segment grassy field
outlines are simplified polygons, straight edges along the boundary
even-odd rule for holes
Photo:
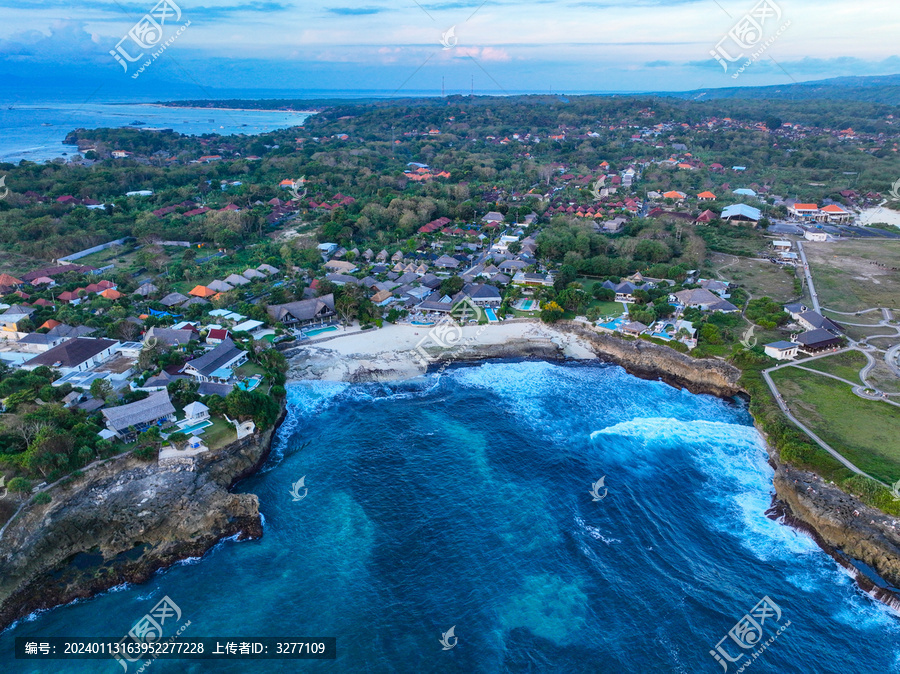
[[[10,252],[0,251],[0,273],[7,273],[15,277],[21,277],[21,275],[33,270],[53,265],[49,260],[42,260],[25,256]]]
[[[888,335],[893,333],[892,329],[887,327],[881,326],[862,327],[858,326],[848,326],[844,325],[845,329],[845,334],[849,337],[857,341],[867,339],[872,336],[879,335]]]
[[[900,269],[900,241],[886,240],[854,240],[822,243],[803,243],[821,305],[840,311],[853,311],[874,307],[900,308],[900,293],[896,292],[900,284],[900,272],[891,270],[892,266]],[[877,266],[874,262],[882,264],[887,267]]]
[[[900,381],[880,356],[880,354],[876,354],[876,365],[869,373],[867,378],[870,383],[878,389],[884,392],[891,393],[900,393]]]
[[[800,363],[805,367],[838,376],[858,384],[862,383],[859,379],[859,370],[864,367],[867,361],[864,355],[857,351],[848,351],[827,357]]]
[[[887,349],[894,345],[898,341],[896,337],[891,338],[887,337],[878,338],[867,340],[867,343],[880,349]]]
[[[870,312],[862,314],[848,316],[832,312],[827,309],[823,309],[822,314],[827,317],[839,323],[847,322],[859,324],[876,325],[884,318],[880,311]]]
[[[713,269],[722,278],[742,286],[755,298],[767,296],[779,302],[786,303],[796,299],[798,295],[795,291],[793,280],[796,274],[792,268],[753,259],[714,253],[711,258]]]
[[[835,380],[795,368],[785,368],[771,373],[775,382],[793,414],[826,442],[863,470],[889,484],[900,479],[900,434],[895,432],[900,425],[900,408],[881,402],[861,399],[852,393],[849,386]]]

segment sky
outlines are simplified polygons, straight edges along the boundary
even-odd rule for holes
[[[838,76],[900,74],[900,5],[893,0],[871,0],[853,3],[833,0],[595,0],[521,2],[513,0],[324,0],[313,3],[284,0],[229,0],[212,4],[207,0],[0,0],[0,92],[6,99],[32,90],[87,91],[97,88],[120,97],[193,98],[221,97],[226,90],[376,91],[384,95],[414,95],[426,92],[497,94],[505,93],[678,91],[735,86],[777,85]],[[141,31],[147,14],[153,16],[162,34]],[[154,61],[150,56],[168,41]]]

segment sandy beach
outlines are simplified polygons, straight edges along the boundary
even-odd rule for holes
[[[482,325],[470,325],[443,337],[432,332],[432,326],[395,325],[389,324],[380,329],[362,332],[357,330],[319,341],[313,341],[286,351],[290,364],[288,379],[292,381],[314,379],[330,381],[382,381],[408,379],[424,374],[428,366],[437,367],[455,360],[532,356],[583,359],[597,359],[596,354],[589,344],[576,336],[562,332],[540,322],[524,321]]]

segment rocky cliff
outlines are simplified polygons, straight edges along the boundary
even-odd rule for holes
[[[776,515],[784,517],[784,522],[809,533],[825,551],[850,572],[862,589],[896,610],[900,610],[900,596],[885,585],[900,587],[900,520],[863,504],[857,499],[812,473],[796,469],[784,464],[778,464],[774,478],[776,496],[773,510]],[[861,561],[876,571],[881,579],[861,571],[851,560]]]
[[[676,386],[686,388],[694,393],[706,393],[724,397],[730,397],[742,391],[738,381],[741,375],[739,369],[723,361],[712,359],[696,359],[667,347],[639,339],[631,341],[618,336],[598,332],[574,321],[563,321],[554,325],[559,329],[575,335],[590,345],[600,358],[621,366],[633,375],[643,378],[659,379]]]
[[[0,630],[29,613],[90,596],[125,582],[145,582],[159,569],[181,559],[201,555],[225,537],[260,537],[262,530],[257,497],[252,494],[235,494],[228,491],[236,481],[254,472],[268,456],[273,429],[232,444],[212,454],[200,456],[194,471],[181,466],[165,468],[126,456],[97,466],[67,485],[52,488],[50,505],[30,505],[9,525],[0,542]]]

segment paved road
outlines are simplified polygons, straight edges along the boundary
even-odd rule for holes
[[[781,410],[796,426],[802,430],[818,444],[838,461],[849,469],[856,473],[870,478],[887,487],[887,485],[861,470],[826,443],[795,417],[791,413],[782,399],[769,373],[776,367],[772,369],[763,371],[763,376]]]
[[[803,245],[800,241],[796,241],[801,258],[807,282],[814,311],[821,313],[820,312],[820,307],[817,294],[815,290],[813,281],[803,247]]]
[[[888,349],[884,357],[886,363],[891,369],[895,376],[900,377],[900,365],[898,365],[898,356],[900,356],[900,344],[896,344]]]

